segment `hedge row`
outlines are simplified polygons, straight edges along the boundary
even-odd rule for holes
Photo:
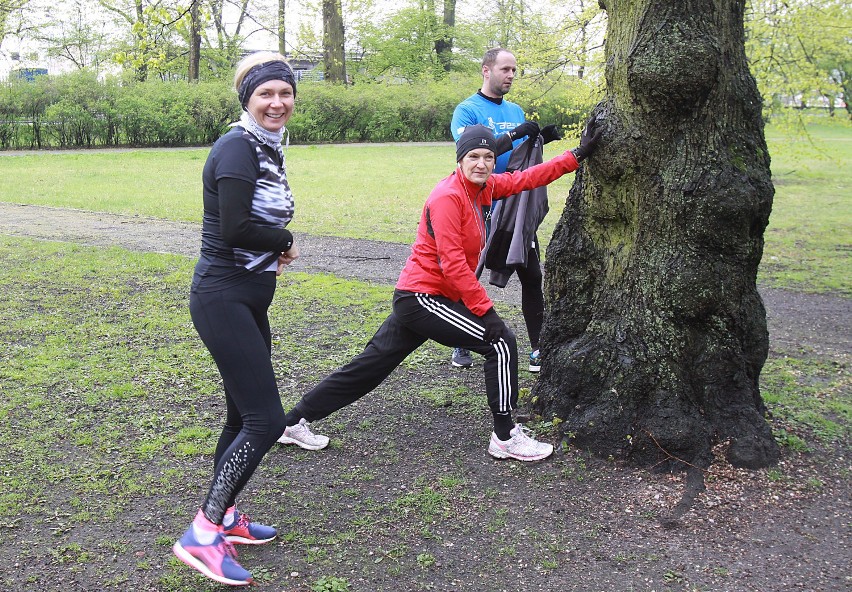
[[[84,148],[110,146],[154,147],[208,145],[215,141],[240,114],[235,92],[226,81],[193,84],[155,81],[125,85],[113,80],[99,81],[91,73],[79,72],[59,76],[42,76],[31,82],[19,80],[9,81],[0,85],[0,149]],[[478,87],[479,79],[453,80],[415,84],[369,84],[344,87],[315,82],[299,83],[296,110],[288,125],[291,143],[430,141],[451,140],[449,124],[455,105]],[[543,122],[573,125],[591,106],[583,93],[566,87],[524,104],[521,98],[542,94],[520,90],[514,99]]]

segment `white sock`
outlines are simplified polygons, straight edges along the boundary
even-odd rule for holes
[[[238,519],[238,513],[236,507],[232,506],[231,508],[227,509],[225,514],[223,518],[223,526],[226,530],[233,527],[236,523]]]
[[[192,524],[193,532],[196,539],[200,544],[212,544],[219,532],[218,527],[206,518],[200,509]]]

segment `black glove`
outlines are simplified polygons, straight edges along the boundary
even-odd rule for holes
[[[506,336],[508,329],[504,322],[492,307],[481,317],[484,323],[484,333],[483,340],[489,343],[494,343]]]
[[[550,125],[546,126],[540,130],[540,134],[543,140],[544,144],[557,140],[561,140],[562,136],[559,130],[555,124]]]
[[[526,121],[509,132],[508,133],[513,142],[514,141],[523,136],[527,136],[531,139],[534,139],[539,133],[539,127],[538,123],[531,121]]]
[[[579,162],[590,156],[594,152],[599,141],[603,133],[603,127],[599,126],[596,119],[592,119],[586,126],[580,138],[580,144],[577,148],[573,149],[573,153]]]

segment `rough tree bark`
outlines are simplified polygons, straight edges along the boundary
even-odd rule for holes
[[[346,76],[344,46],[344,25],[341,4],[341,0],[323,0],[323,58],[325,73],[325,80],[334,83],[346,83]]]
[[[743,20],[744,0],[606,0],[609,28],[606,44],[606,97],[593,111],[606,130],[599,149],[579,171],[547,252],[545,287],[548,304],[541,346],[544,356],[541,375],[532,395],[536,412],[561,419],[565,436],[584,449],[669,469],[709,466],[715,442],[728,443],[726,457],[736,466],[755,468],[774,464],[780,452],[766,421],[758,381],[769,348],[765,310],[755,282],[773,197],[759,95],[745,59]]]
[[[201,40],[200,27],[199,4],[200,0],[193,0],[190,9],[190,28],[189,51],[188,80],[191,82],[198,82],[200,73],[200,56]]]

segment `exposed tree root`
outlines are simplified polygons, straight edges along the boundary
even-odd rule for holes
[[[677,528],[680,524],[679,519],[694,505],[695,501],[699,494],[706,490],[704,475],[704,470],[694,466],[690,465],[686,473],[686,486],[682,496],[669,515],[660,517],[660,521],[663,527],[667,529],[672,529]]]

